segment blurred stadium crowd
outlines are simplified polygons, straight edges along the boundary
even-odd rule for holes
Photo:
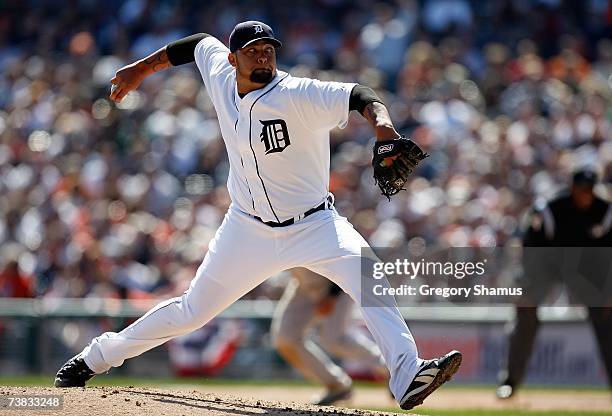
[[[285,44],[279,52],[279,66],[295,75],[362,83],[380,90],[398,127],[424,145],[432,156],[405,191],[389,202],[375,188],[369,167],[371,130],[357,114],[347,128],[333,133],[331,191],[336,195],[337,207],[373,245],[383,246],[416,238],[455,245],[500,245],[517,235],[521,216],[536,195],[549,196],[563,186],[575,165],[596,165],[605,181],[598,191],[605,193],[612,176],[612,0],[513,0],[401,0],[380,2],[371,0],[265,1],[78,0],[64,1],[27,0],[1,3],[0,13],[0,297],[68,297],[101,296],[132,298],[165,296],[185,290],[230,202],[224,185],[229,167],[213,108],[194,64],[172,69],[148,78],[140,89],[116,106],[107,99],[110,79],[118,68],[190,33],[207,32],[225,41],[236,22],[254,18],[271,24]],[[247,296],[279,296],[273,280]]]

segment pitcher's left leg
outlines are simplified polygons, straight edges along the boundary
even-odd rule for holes
[[[365,322],[383,356],[390,374],[390,388],[397,400],[401,400],[407,387],[415,376],[421,363],[414,339],[395,303],[389,304],[388,299],[383,300],[372,295],[362,302],[361,285],[361,255],[362,247],[370,247],[363,238],[344,217],[339,216],[334,210],[322,212],[306,219],[311,225],[292,236],[293,241],[288,244],[296,252],[302,253],[301,265],[333,281],[359,305]],[[373,306],[364,307],[364,303]]]
[[[303,266],[330,279],[339,286],[357,302],[367,325],[382,353],[390,373],[390,389],[402,408],[409,409],[421,404],[423,400],[456,372],[461,362],[461,354],[455,350],[438,359],[428,360],[419,359],[416,344],[393,298],[389,296],[378,296],[371,290],[363,290],[361,274],[362,264],[362,248],[368,249],[369,245],[347,220],[333,210],[324,212],[309,221],[310,226],[294,236],[297,241],[289,242],[290,247],[300,246],[299,253],[304,253]],[[368,261],[379,261],[372,255],[367,255]],[[385,279],[380,279],[379,283],[388,285]]]

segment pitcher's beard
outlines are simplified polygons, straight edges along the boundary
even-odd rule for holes
[[[265,69],[258,69],[253,71],[250,75],[250,81],[256,83],[266,84],[270,82],[271,81],[273,77],[273,73],[271,70]]]

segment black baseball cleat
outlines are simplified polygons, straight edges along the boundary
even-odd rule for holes
[[[95,373],[87,366],[80,354],[78,354],[69,360],[61,367],[56,375],[54,383],[54,387],[84,387],[87,381],[94,377]]]
[[[430,394],[444,383],[452,378],[459,368],[462,360],[462,356],[460,352],[454,350],[439,358],[424,361],[400,402],[400,407],[405,410],[409,410],[421,404]]]

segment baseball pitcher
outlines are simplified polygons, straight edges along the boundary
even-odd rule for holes
[[[329,279],[360,304],[363,317],[383,356],[390,374],[390,389],[402,409],[410,409],[419,404],[458,370],[462,356],[457,350],[434,360],[419,359],[415,342],[395,303],[361,290],[361,260],[378,261],[373,257],[361,256],[368,244],[349,222],[336,211],[328,189],[330,161],[329,133],[332,128],[346,126],[351,110],[361,113],[373,128],[377,137],[373,160],[375,178],[385,196],[390,197],[402,189],[410,173],[426,155],[416,144],[400,135],[393,126],[386,107],[372,90],[362,85],[294,77],[276,68],[276,53],[281,44],[269,26],[261,22],[249,21],[237,24],[229,37],[229,48],[213,36],[201,33],[173,42],[147,57],[120,69],[112,80],[111,100],[119,102],[149,75],[161,70],[195,61],[215,108],[230,164],[227,186],[231,199],[231,204],[189,288],[182,296],[160,303],[135,322],[120,332],[107,332],[97,337],[58,371],[55,381],[57,387],[83,386],[92,377],[119,366],[128,359],[202,326],[268,277],[287,269],[304,267]]]

